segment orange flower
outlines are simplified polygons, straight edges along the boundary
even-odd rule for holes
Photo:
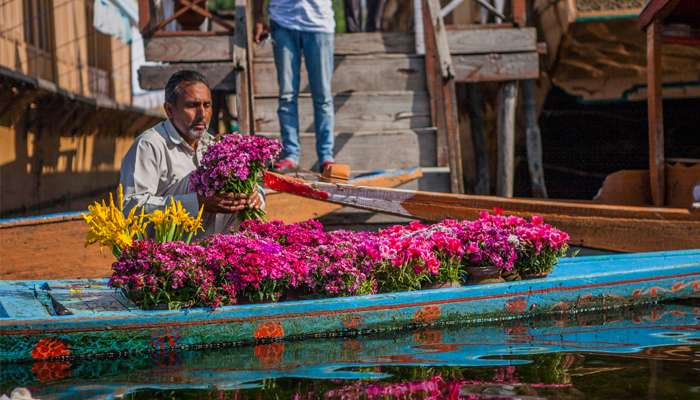
[[[57,338],[45,337],[38,341],[31,353],[33,358],[37,360],[43,360],[60,357],[69,356],[70,354],[70,350],[66,344]]]
[[[268,321],[260,325],[255,329],[254,334],[255,339],[274,338],[279,338],[284,337],[284,331],[282,326],[280,322],[276,321]]]
[[[519,297],[514,299],[508,300],[505,304],[505,308],[508,312],[515,313],[522,313],[526,309],[527,305],[527,299],[524,297]]]
[[[441,311],[439,306],[425,306],[414,313],[413,321],[420,323],[430,323],[435,321],[440,318]]]

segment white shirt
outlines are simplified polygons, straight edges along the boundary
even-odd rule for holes
[[[146,213],[165,208],[172,198],[179,201],[192,217],[196,216],[200,206],[195,192],[189,190],[189,176],[199,165],[207,146],[213,138],[210,134],[205,133],[200,140],[196,151],[182,138],[170,121],[166,120],[147,130],[138,136],[123,159],[120,172],[120,181],[124,189],[125,213],[137,206],[143,206]],[[197,237],[226,232],[238,226],[237,214],[217,214],[204,212],[201,220],[205,231]]]
[[[270,17],[274,22],[287,29],[300,31],[333,33],[335,30],[335,24],[332,0],[270,0],[268,10]]]

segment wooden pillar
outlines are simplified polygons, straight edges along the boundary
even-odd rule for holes
[[[661,78],[662,74],[661,55],[661,22],[657,19],[647,26],[647,84],[648,118],[649,156],[649,170],[651,194],[653,205],[658,206],[663,206],[665,202],[665,169],[664,146],[663,110],[662,101],[662,83]]]
[[[461,149],[459,138],[459,132],[455,85],[445,27],[440,14],[439,3],[435,0],[425,0],[423,7],[423,18],[424,24],[426,76],[431,100],[431,107],[432,117],[437,129],[437,154],[438,166],[448,165],[450,169],[450,185],[452,193],[464,193],[464,181],[462,172]]]
[[[515,129],[515,120],[517,100],[517,81],[509,81],[503,83],[499,89],[498,102],[498,117],[497,121],[498,137],[498,165],[497,188],[496,193],[498,196],[509,197],[513,197],[514,169]]]
[[[471,133],[475,156],[476,171],[475,194],[486,195],[490,194],[490,181],[489,154],[484,125],[483,106],[483,102],[478,83],[467,83],[468,99],[468,110],[471,129]]]
[[[238,121],[241,133],[246,134],[255,134],[254,117],[253,94],[252,73],[249,67],[252,63],[252,45],[250,44],[252,32],[248,32],[253,28],[250,22],[251,15],[248,9],[246,0],[236,0],[233,62],[235,70],[236,94],[236,98]]]
[[[530,177],[532,193],[533,197],[547,198],[547,194],[542,163],[542,145],[540,128],[538,124],[535,97],[535,80],[529,79],[522,82],[523,100],[523,108],[526,127],[526,142],[528,166]]]

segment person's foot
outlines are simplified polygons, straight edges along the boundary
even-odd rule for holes
[[[296,172],[298,169],[298,164],[290,159],[283,159],[273,164],[273,171],[280,173],[287,173]]]
[[[323,162],[322,161],[320,168],[320,172],[323,173],[326,169],[328,167],[336,163],[332,160],[327,160]]]

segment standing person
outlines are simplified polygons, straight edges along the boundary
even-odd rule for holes
[[[334,66],[334,37],[335,25],[332,0],[270,0],[268,8],[273,45],[273,51],[279,88],[278,116],[280,125],[283,148],[281,159],[274,165],[274,169],[280,172],[290,172],[298,169],[300,156],[299,133],[298,100],[300,80],[300,70],[302,55],[307,69],[313,104],[316,139],[316,150],[321,171],[334,162],[333,149],[334,109],[331,82]],[[260,43],[269,30],[262,20],[263,12],[263,0],[256,0],[254,4],[255,28],[255,42]]]
[[[346,29],[348,33],[362,32],[362,13],[361,0],[344,0],[344,8],[346,25]],[[386,0],[366,0],[367,6],[367,22],[365,31],[369,32],[382,31],[382,18]]]
[[[125,211],[127,212],[136,206],[143,207],[146,213],[164,209],[172,199],[180,202],[191,216],[196,216],[201,205],[204,210],[202,221],[205,236],[217,233],[224,233],[236,227],[238,220],[238,212],[246,207],[261,208],[265,205],[261,189],[249,196],[241,194],[215,194],[209,197],[200,196],[189,188],[189,176],[198,166],[206,148],[213,138],[207,131],[212,115],[212,102],[210,89],[204,77],[198,72],[185,70],[173,74],[166,84],[164,106],[168,119],[147,130],[137,137],[122,161],[120,175],[120,181],[124,189]]]

